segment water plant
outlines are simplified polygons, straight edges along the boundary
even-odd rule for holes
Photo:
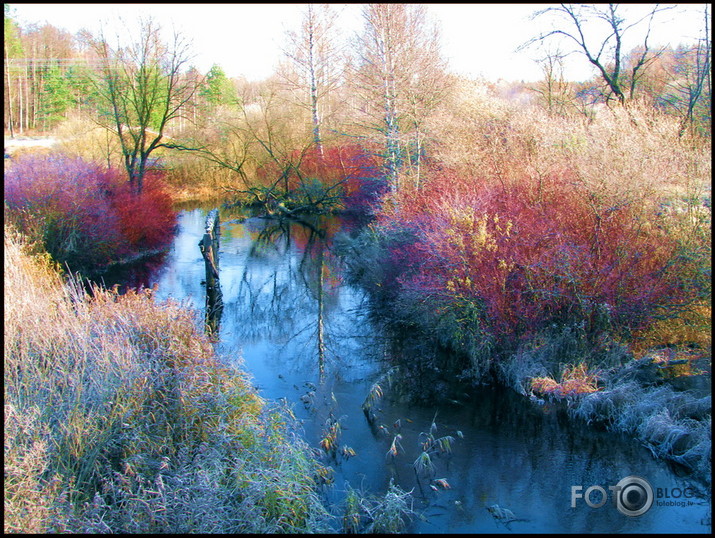
[[[371,386],[361,406],[366,418],[370,424],[373,424],[377,417],[376,410],[376,406],[383,397],[384,393],[383,386],[388,387],[390,386],[396,373],[396,368],[391,368],[380,376]]]
[[[325,426],[319,444],[325,453],[335,459],[337,453],[339,444],[338,440],[341,433],[341,427],[340,420],[335,418],[331,412],[325,422]]]
[[[387,534],[395,534],[404,532],[409,522],[415,514],[411,499],[411,492],[404,491],[390,479],[387,491],[383,496],[364,494],[354,489],[348,484],[344,505],[342,523],[342,528],[344,533]]]
[[[453,444],[455,443],[455,438],[450,435],[446,435],[439,437],[436,436],[438,428],[436,421],[437,413],[435,413],[428,432],[421,432],[418,436],[418,441],[419,455],[412,464],[418,486],[423,495],[425,492],[422,486],[422,480],[427,480],[430,489],[436,492],[451,488],[446,478],[435,478],[437,470],[435,462],[436,458],[451,456]],[[464,436],[461,431],[456,431],[457,435],[460,439]]]
[[[402,435],[396,434],[393,439],[389,448],[386,454],[386,460],[389,462],[393,462],[398,455],[399,455],[400,451],[404,452],[404,448],[402,446],[400,442],[402,438]]]
[[[413,467],[418,478],[423,477],[432,477],[435,473],[435,468],[430,455],[429,451],[422,451],[417,458],[413,464]]]

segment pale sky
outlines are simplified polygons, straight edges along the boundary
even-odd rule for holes
[[[260,80],[270,75],[280,60],[287,30],[297,30],[305,4],[28,4],[10,3],[13,16],[21,25],[46,22],[73,33],[84,27],[95,33],[102,22],[108,29],[121,18],[130,23],[140,15],[151,15],[169,30],[173,27],[193,41],[194,65],[204,74],[215,63],[221,66],[229,77],[244,76],[250,80]],[[534,81],[541,78],[540,68],[534,60],[538,55],[537,50],[515,53],[518,46],[545,29],[529,19],[529,14],[549,4],[427,4],[430,15],[441,27],[443,53],[453,72],[472,77],[483,76],[491,81],[497,79]],[[653,29],[651,45],[693,42],[701,30],[703,4],[681,4],[662,18],[662,22]],[[341,36],[347,37],[362,29],[361,4],[333,4],[340,13]],[[566,77],[577,81],[589,78],[593,71],[583,56],[575,54],[567,66]],[[634,10],[648,9],[649,4],[630,4],[623,7]],[[626,51],[636,44],[625,42]]]

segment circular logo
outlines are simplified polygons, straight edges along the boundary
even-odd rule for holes
[[[634,517],[639,516],[647,512],[652,506],[654,499],[654,495],[652,487],[645,479],[634,476],[628,476],[620,481],[615,488],[617,509],[625,515]]]

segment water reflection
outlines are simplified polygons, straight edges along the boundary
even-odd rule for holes
[[[386,367],[393,350],[390,341],[373,325],[363,293],[343,283],[340,259],[332,252],[331,239],[341,224],[337,219],[320,219],[305,223],[257,218],[221,211],[222,239],[219,255],[224,307],[217,349],[229,361],[250,372],[261,394],[271,400],[286,399],[302,424],[302,434],[316,450],[329,420],[339,420],[342,432],[337,444],[354,449],[355,457],[325,457],[335,469],[335,486],[325,492],[333,503],[341,503],[347,486],[383,495],[391,479],[406,490],[413,490],[416,508],[425,518],[414,520],[411,531],[445,533],[571,532],[710,532],[709,494],[695,498],[690,506],[655,506],[641,517],[625,517],[609,503],[596,510],[581,502],[571,509],[571,485],[609,487],[628,475],[642,476],[656,488],[684,488],[690,485],[633,440],[576,426],[560,411],[549,406],[529,407],[514,393],[490,388],[462,397],[462,404],[416,405],[398,397],[398,386],[387,387],[376,408],[376,424],[371,429],[361,409],[364,398]],[[203,261],[197,245],[202,236],[206,212],[195,209],[181,214],[179,235],[159,276],[156,297],[184,300],[199,310],[204,306]],[[448,489],[416,475],[414,463],[423,451],[421,444],[429,433],[455,438],[450,451],[433,457],[434,473],[429,479],[444,479]],[[517,520],[507,525],[493,517],[487,508],[496,505],[512,511]],[[395,456],[387,457],[397,434],[400,438]]]

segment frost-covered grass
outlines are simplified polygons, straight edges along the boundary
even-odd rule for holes
[[[234,533],[318,532],[328,530],[330,518],[317,493],[319,465],[306,445],[292,434],[286,414],[262,401],[242,374],[220,364],[192,311],[174,302],[158,304],[142,291],[119,296],[111,292],[96,290],[91,300],[77,283],[66,284],[47,257],[27,255],[19,236],[5,228],[4,365],[4,532]]]
[[[679,392],[666,385],[646,387],[635,381],[623,381],[604,390],[585,395],[572,408],[573,415],[590,423],[604,424],[608,429],[633,435],[652,451],[654,456],[675,461],[694,471],[699,477],[709,481],[711,466],[711,395],[699,396],[689,392]]]

